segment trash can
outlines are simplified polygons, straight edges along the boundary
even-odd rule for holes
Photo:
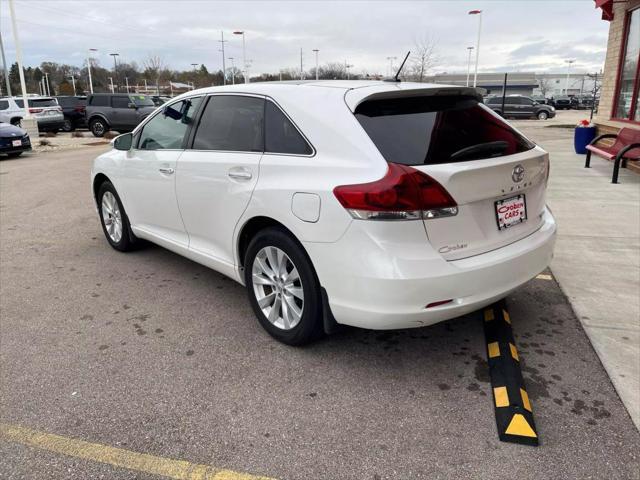
[[[574,135],[574,144],[575,152],[579,154],[587,154],[586,146],[595,138],[596,134],[596,126],[590,126],[588,127],[576,127]]]

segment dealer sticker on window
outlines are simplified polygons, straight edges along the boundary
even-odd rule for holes
[[[523,222],[527,219],[525,194],[523,194],[509,198],[502,200],[495,201],[496,217],[499,230],[503,230]]]

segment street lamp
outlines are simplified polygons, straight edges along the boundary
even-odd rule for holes
[[[318,65],[318,57],[319,49],[313,49],[313,51],[315,54],[315,76],[316,82],[319,78]]]
[[[116,58],[120,55],[117,53],[110,53],[109,55],[113,57],[114,61],[114,76],[116,80],[116,84],[118,84],[117,69],[117,62]],[[113,90],[113,81],[112,84],[112,93],[114,93]]]
[[[350,78],[349,68],[354,66],[352,65],[347,63],[346,59],[345,62],[345,67],[347,78],[348,81]]]
[[[108,78],[110,82],[111,92],[113,95],[114,91],[114,88],[113,77],[108,77]]]
[[[76,96],[76,92],[75,79],[73,73],[70,77],[71,81],[72,79],[73,95]]]
[[[567,63],[567,73],[565,85],[565,95],[568,96],[568,91],[569,81],[570,71],[571,65],[576,61],[573,59],[568,59],[570,60],[565,60],[565,63]]]
[[[475,69],[474,74],[474,78],[473,87],[475,88],[477,85],[477,76],[479,60],[480,42],[481,35],[482,19],[482,10],[472,10],[467,13],[470,15],[478,15],[479,20],[478,27],[478,32],[476,48]]]
[[[238,31],[240,30],[232,32],[235,35],[241,35],[242,37],[243,59],[243,69],[244,83],[249,83],[248,64],[247,66],[246,53],[245,32],[243,31]]]
[[[467,75],[466,84],[467,88],[469,86],[470,72],[471,58],[472,50],[474,50],[474,48],[473,46],[468,46],[470,47],[467,47],[468,52],[468,56]]]
[[[91,52],[97,52],[98,50],[94,48],[89,48],[88,51],[87,61],[88,77],[89,81],[90,93],[93,93],[93,88],[91,70],[91,62],[92,58],[91,56]]]
[[[389,61],[389,72],[388,76],[390,77],[393,76],[393,61],[397,59],[398,58],[394,56],[390,56],[385,58]]]
[[[196,68],[198,65],[197,63],[191,63],[192,68],[193,66],[194,74],[193,89],[195,89],[195,82],[196,78],[194,77],[197,77],[197,73]]]
[[[224,43],[226,42],[224,39],[224,33],[225,32],[221,31],[221,40],[217,41],[221,43],[221,47],[220,51],[222,52],[222,56],[223,76],[223,85],[226,85],[226,63],[225,58]]]

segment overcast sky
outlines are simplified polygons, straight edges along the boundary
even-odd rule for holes
[[[300,47],[303,51],[305,70],[314,66],[314,48],[319,49],[320,63],[340,61],[354,65],[353,70],[387,74],[388,56],[403,57],[418,38],[429,37],[435,41],[438,59],[434,72],[466,72],[468,46],[475,45],[479,18],[466,14],[471,9],[483,9],[483,20],[479,71],[532,71],[566,72],[566,59],[576,59],[571,71],[596,71],[603,67],[609,23],[601,20],[592,0],[486,1],[272,1],[149,0],[108,1],[70,0],[14,0],[25,65],[37,65],[44,61],[82,65],[88,48],[98,48],[97,57],[102,66],[110,67],[113,63],[109,53],[118,52],[122,61],[142,63],[149,54],[159,54],[172,69],[188,69],[192,63],[203,63],[211,70],[221,68],[220,31],[225,32],[226,57],[235,57],[237,66],[242,56],[241,37],[232,35],[233,30],[246,30],[247,58],[253,61],[252,74],[277,71],[282,68],[299,68]],[[7,0],[0,0],[0,25],[9,64],[15,61],[15,50]]]

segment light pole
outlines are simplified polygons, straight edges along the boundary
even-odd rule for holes
[[[480,42],[481,35],[482,19],[482,10],[472,10],[468,11],[469,15],[478,15],[479,20],[478,27],[478,32],[476,48],[475,69],[474,74],[474,78],[473,87],[475,88],[477,85],[477,77],[479,60]]]
[[[569,60],[565,60],[565,63],[567,63],[567,72],[565,86],[565,96],[568,96],[568,89],[569,83],[570,69],[573,62],[574,64],[575,60],[571,59]]]
[[[345,62],[345,67],[347,78],[348,81],[350,78],[349,68],[354,66],[352,65],[347,63],[346,59]]]
[[[126,89],[127,93],[129,93],[129,88],[128,77],[125,77]]]
[[[89,48],[88,51],[87,61],[88,77],[89,81],[90,93],[93,93],[93,88],[91,70],[91,62],[92,58],[91,56],[91,52],[97,52],[97,49],[93,48]]]
[[[25,112],[25,118],[30,120],[32,117],[28,107],[28,101],[25,78],[23,69],[22,52],[21,45],[19,39],[13,0],[9,0],[10,14],[12,22],[12,26],[17,60],[23,100]]]
[[[197,75],[196,67],[199,65],[196,63],[191,63],[191,65],[193,68],[194,74],[193,89],[195,89],[195,82]]]
[[[114,91],[114,88],[113,77],[108,77],[108,78],[110,82],[111,92],[113,95]]]
[[[235,70],[234,57],[228,57],[229,60],[231,60],[232,68],[231,72],[232,74],[232,85],[235,85]]]
[[[221,43],[222,60],[223,72],[223,85],[226,85],[226,65],[225,58],[224,43],[226,42],[224,39],[224,33],[225,32],[221,31],[221,40],[218,41]]]
[[[389,72],[388,76],[390,77],[393,76],[393,61],[398,58],[394,56],[386,57],[386,58],[389,62]]]
[[[304,79],[303,66],[303,51],[301,47],[300,50],[300,79],[302,80]]]
[[[243,71],[242,71],[244,79],[244,83],[249,83],[249,79],[248,66],[246,58],[246,53],[245,32],[243,31],[234,31],[233,34],[236,35],[241,35],[242,37],[243,59]]]
[[[49,74],[45,72],[44,74],[45,76],[46,94],[48,96],[50,96],[50,86],[49,82],[48,77]]]
[[[75,96],[76,96],[76,92],[75,79],[73,73],[70,78],[72,80],[73,94]]]
[[[11,87],[9,77],[9,72],[7,68],[4,49],[3,44],[1,32],[0,33],[0,50],[5,81],[7,91],[7,95],[10,97],[12,96]]]
[[[315,54],[315,76],[316,82],[319,78],[318,65],[318,57],[319,49],[313,49],[313,51]]]
[[[118,83],[117,69],[117,62],[116,58],[120,55],[117,53],[110,53],[109,55],[113,57],[114,61],[114,75],[117,85],[119,82]],[[112,93],[114,93],[113,90],[113,80],[112,83]]]
[[[470,76],[470,72],[471,58],[472,52],[474,48],[473,46],[469,46],[468,48],[467,46],[468,54],[468,59],[467,72],[466,85],[468,88],[469,84]]]

